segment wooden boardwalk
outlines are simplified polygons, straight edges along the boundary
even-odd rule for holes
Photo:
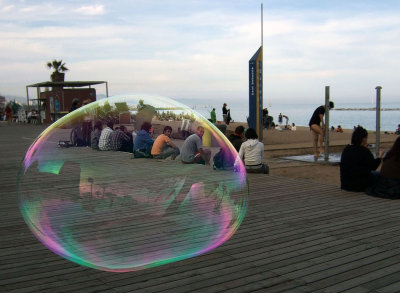
[[[219,247],[203,255],[153,268],[127,273],[111,273],[88,268],[66,260],[50,251],[35,238],[25,223],[19,210],[16,187],[17,172],[23,155],[33,139],[43,130],[42,126],[30,125],[8,127],[3,122],[0,126],[0,199],[0,292],[225,292],[400,292],[400,202],[375,198],[362,194],[342,191],[334,186],[274,176],[249,174],[250,192],[248,211],[242,225],[232,238]]]

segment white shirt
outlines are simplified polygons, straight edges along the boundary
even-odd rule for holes
[[[262,163],[263,156],[264,152],[264,144],[256,139],[250,139],[244,142],[243,142],[240,148],[239,153],[239,158],[243,160],[244,157],[244,161],[245,165],[258,165]]]

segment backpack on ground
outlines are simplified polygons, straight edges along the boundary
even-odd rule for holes
[[[213,168],[214,170],[218,169],[223,170],[233,170],[234,164],[234,159],[231,153],[227,152],[222,148],[221,147],[219,151],[213,158]]]

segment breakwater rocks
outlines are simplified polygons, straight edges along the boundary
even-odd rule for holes
[[[330,110],[332,111],[376,111],[376,107],[373,107],[369,108],[336,108]],[[400,111],[400,108],[382,108],[379,110],[384,111]]]

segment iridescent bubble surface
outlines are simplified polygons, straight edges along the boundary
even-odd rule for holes
[[[143,122],[151,122],[153,139],[163,133],[165,125],[172,128],[171,141],[180,148],[187,136],[195,133],[198,126],[203,126],[205,133],[202,138],[203,147],[212,151],[212,157],[222,148],[232,158],[237,158],[237,153],[226,137],[209,121],[182,104],[164,97],[145,95],[121,95],[93,102],[76,110],[50,125],[29,148],[22,162],[18,182],[18,188],[20,209],[27,224],[36,237],[48,248],[59,255],[76,263],[101,270],[121,272],[137,270],[160,265],[196,256],[212,250],[227,241],[238,229],[246,213],[248,190],[246,174],[243,164],[239,159],[236,170],[214,170],[211,165],[183,164],[179,156],[175,159],[133,158],[132,153],[119,151],[99,151],[87,146],[69,146],[62,142],[71,140],[71,132],[81,129],[84,122],[91,127],[99,120],[104,128],[107,122],[113,121],[117,127],[124,123],[130,133],[136,134]]]

